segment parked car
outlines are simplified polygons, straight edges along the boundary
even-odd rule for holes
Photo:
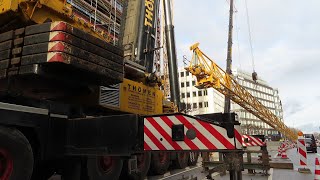
[[[304,134],[306,146],[307,151],[310,151],[314,153],[317,153],[317,147],[316,140],[313,134]]]

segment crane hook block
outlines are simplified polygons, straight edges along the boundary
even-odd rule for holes
[[[255,71],[252,73],[252,78],[254,82],[255,80],[255,83],[258,79],[257,73]]]

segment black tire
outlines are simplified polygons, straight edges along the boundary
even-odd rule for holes
[[[137,155],[137,164],[138,172],[136,173],[129,174],[129,170],[128,169],[129,165],[128,164],[128,160],[124,161],[124,165],[122,171],[120,179],[123,180],[143,180],[146,176],[149,170],[151,162],[151,153],[149,152],[144,153],[139,155]]]
[[[162,175],[166,173],[170,165],[170,153],[166,152],[153,152],[151,158],[151,162],[150,166],[149,173],[153,175]]]
[[[32,148],[27,138],[19,131],[17,129],[4,127],[0,126],[0,160],[2,164],[0,175],[0,180],[28,180],[31,178],[33,170],[34,159],[33,155]],[[4,175],[6,172],[7,176],[5,178]]]
[[[87,162],[87,172],[89,180],[118,180],[122,170],[123,164],[123,160],[118,157],[112,157],[108,156],[100,157],[91,156],[93,157],[88,157]]]
[[[195,166],[197,163],[199,155],[199,152],[191,152],[189,153],[188,164],[190,166]]]
[[[67,159],[64,163],[63,171],[61,180],[80,180],[82,175],[81,173],[82,171],[82,167],[81,160],[71,159]]]
[[[180,152],[176,153],[176,158],[174,162],[174,167],[178,168],[179,169],[183,169],[187,167],[188,165],[189,153],[185,152]]]

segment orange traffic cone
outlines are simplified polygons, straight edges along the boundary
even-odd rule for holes
[[[281,159],[288,159],[285,148],[282,152],[281,157]]]
[[[315,162],[315,178],[313,179],[317,180],[320,180],[320,166],[318,157],[316,157]]]

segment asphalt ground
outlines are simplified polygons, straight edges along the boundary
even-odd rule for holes
[[[315,159],[316,157],[320,158],[320,154],[318,153],[307,153],[307,166],[306,168],[310,169],[311,173],[312,174],[307,174],[298,172],[298,168],[302,168],[299,163],[300,158],[296,148],[294,148],[287,151],[287,153],[288,159],[289,157],[294,166],[294,169],[293,170],[289,170],[273,169],[273,174],[272,179],[276,180],[278,179],[282,179],[287,180],[285,179],[292,180],[310,180],[314,179],[315,163]],[[318,146],[318,152],[320,152],[320,148]]]

